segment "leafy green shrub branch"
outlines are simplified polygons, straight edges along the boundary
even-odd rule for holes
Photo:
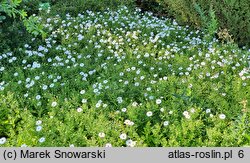
[[[16,18],[17,15],[21,17],[21,18],[25,18],[27,15],[27,13],[23,10],[18,10],[17,8],[20,4],[23,1],[21,0],[6,0],[1,2],[0,11],[0,23],[4,21],[3,20],[7,19],[5,18],[7,17],[1,14],[2,12],[9,16],[10,17]]]
[[[205,38],[207,41],[211,41],[217,32],[218,30],[218,20],[217,22],[215,11],[213,9],[212,4],[210,7],[209,12],[207,17],[206,14],[202,8],[196,3],[195,4],[195,8],[199,15],[201,19],[201,24],[204,29],[206,34],[205,33]]]
[[[6,20],[8,16],[9,17],[15,19],[17,19],[17,17],[23,22],[28,32],[36,36],[41,35],[43,39],[44,38],[46,37],[46,32],[44,32],[42,25],[41,25],[35,16],[32,16],[28,17],[27,13],[25,10],[21,9],[19,9],[20,5],[22,2],[22,0],[3,0],[1,1],[0,10],[0,23],[4,23],[4,20]]]

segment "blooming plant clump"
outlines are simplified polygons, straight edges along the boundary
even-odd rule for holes
[[[0,53],[0,146],[63,146],[67,147],[88,146],[113,147],[178,146],[250,146],[250,141],[250,93],[250,50],[238,48],[231,44],[221,45],[215,37],[211,43],[202,39],[204,33],[198,30],[193,30],[186,26],[179,26],[176,22],[166,18],[158,18],[149,13],[141,13],[139,9],[132,11],[125,7],[121,7],[118,11],[95,12],[87,11],[74,17],[68,14],[63,18],[57,15],[53,17],[37,17],[44,27],[48,34],[44,41],[40,41],[35,37],[27,42],[17,51],[9,51]]]

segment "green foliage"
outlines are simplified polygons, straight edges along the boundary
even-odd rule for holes
[[[228,29],[230,34],[234,37],[232,38],[241,45],[248,45],[250,48],[250,41],[249,43],[250,37],[250,6],[246,4],[249,4],[249,0],[242,0],[238,1],[234,0],[226,0],[221,3],[218,1],[213,2],[215,7],[216,5],[216,11],[218,18],[220,26],[223,29]]]
[[[26,0],[10,0],[12,1],[7,0],[3,0],[1,1],[0,10],[0,32],[1,44],[0,51],[4,51],[10,49],[17,49],[20,44],[26,38],[30,37],[28,33],[25,31],[27,31],[32,34],[36,37],[41,35],[44,39],[46,34],[42,26],[37,19],[38,18],[32,14],[38,13],[38,11],[39,4],[41,8],[40,10],[43,10],[48,11],[50,6],[49,7],[49,3],[42,3],[42,2],[38,0],[34,1]],[[39,12],[42,13],[43,11]]]
[[[125,0],[127,1],[121,0],[73,0],[75,1],[69,0],[59,0],[55,2],[51,9],[52,14],[57,14],[64,15],[68,13],[74,16],[75,16],[78,14],[88,10],[95,11],[104,11],[108,9],[116,10],[119,6],[124,5],[130,7],[134,5],[134,1],[132,0]]]
[[[20,112],[22,112],[18,109],[19,107],[17,101],[14,100],[14,96],[9,91],[9,95],[5,96],[1,95],[0,102],[0,137],[9,137],[14,131],[15,133],[16,126],[20,120],[21,119]]]
[[[162,14],[163,12],[163,8],[154,0],[136,0],[136,3],[137,7],[138,7],[146,11],[148,11],[158,14]]]
[[[7,22],[5,19],[5,22],[1,24],[0,25],[0,52],[3,52],[16,49],[19,46],[23,43],[27,41],[28,38],[33,37],[27,33],[23,24],[24,23],[18,20],[14,20],[10,18],[9,20],[9,17]]]
[[[208,16],[205,16],[205,13],[201,7],[197,4],[195,4],[195,8],[200,16],[201,20],[202,26],[204,29],[205,33],[205,37],[204,39],[208,40],[206,41],[211,41],[215,36],[216,32],[217,34],[218,28],[218,24],[215,13],[212,6],[210,6],[209,11],[209,12]]]
[[[21,2],[23,1],[21,0],[16,0],[10,1],[6,0],[2,0],[1,2],[0,9],[0,23],[2,23],[6,18],[7,17],[3,14],[5,14],[10,17],[16,18],[17,16],[23,19],[24,18],[28,15],[27,14],[24,10],[20,10],[16,8],[19,7]]]
[[[170,16],[172,16],[177,19],[180,24],[185,24],[189,23],[191,25],[198,26],[202,23],[199,17],[199,15],[194,9],[194,3],[191,2],[187,0],[156,0],[156,2],[158,2],[160,6],[162,6],[164,11]],[[202,5],[201,7],[203,7]]]
[[[30,16],[28,19],[24,19],[23,21],[24,25],[25,26],[27,31],[35,36],[37,36],[41,35],[43,39],[44,38],[45,38],[47,34],[46,33],[43,29],[43,27],[41,23],[39,23],[38,17],[34,16]]]
[[[44,15],[32,16],[31,20],[42,25],[49,34],[43,39],[28,37],[18,49],[0,52],[0,132],[1,146],[88,146],[132,146],[146,147],[165,146],[250,146],[250,95],[250,77],[249,62],[250,50],[241,49],[231,44],[220,44],[218,40],[204,39],[204,33],[199,30],[192,30],[187,26],[181,26],[169,19],[158,18],[147,12],[132,11],[125,7],[121,7],[116,10],[109,10],[100,12],[86,11],[74,17],[68,14],[64,16],[55,15],[50,17]],[[214,35],[216,24],[213,12],[211,9],[210,17],[206,17],[208,21],[215,24],[206,28],[206,32]],[[35,31],[31,25],[30,33]]]
[[[156,0],[165,10],[168,14],[173,16],[177,19],[180,24],[188,24],[194,26],[194,27],[211,28],[212,32],[215,28],[217,23],[217,27],[223,30],[225,29],[229,31],[229,34],[233,36],[234,40],[240,45],[246,45],[250,46],[249,39],[250,41],[250,8],[249,4],[249,0],[227,0],[223,1],[215,0],[210,1],[202,0],[194,0],[190,1],[186,0]],[[213,25],[209,27],[207,24],[210,20]],[[217,22],[216,24],[215,19]]]

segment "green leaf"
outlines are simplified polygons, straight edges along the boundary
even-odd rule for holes
[[[22,19],[26,17],[27,16],[27,12],[23,10],[21,10],[20,13],[20,15]]]

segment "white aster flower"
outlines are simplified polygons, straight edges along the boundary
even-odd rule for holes
[[[126,108],[122,108],[121,110],[122,112],[126,112],[128,110]]]
[[[80,93],[81,94],[85,94],[86,91],[85,90],[81,90]]]
[[[83,109],[79,107],[78,109],[77,107],[77,112],[79,112],[79,113],[83,111]]]
[[[99,108],[101,105],[102,104],[98,102],[96,105],[96,108]]]
[[[149,111],[145,114],[149,117],[150,117],[154,114],[150,111]]]
[[[4,137],[3,136],[0,140],[0,145],[6,144],[4,143],[8,140]]]
[[[39,140],[40,144],[41,143],[45,142],[45,138],[43,137],[42,136]]]
[[[169,125],[169,121],[164,121],[163,125],[166,126],[168,126]]]
[[[184,111],[183,114],[185,116],[189,115],[188,111]]]
[[[132,105],[134,107],[135,107],[139,104],[137,102],[133,102]]]
[[[136,142],[131,140],[131,139],[127,140],[126,143],[127,147],[134,147],[136,144]]]
[[[85,103],[87,102],[87,99],[81,99],[83,100],[80,102]]]
[[[206,113],[210,113],[211,111],[211,109],[206,109]]]
[[[157,103],[158,105],[161,104],[162,100],[161,102],[161,99],[157,99],[156,101],[156,105]]]
[[[123,132],[120,136],[120,139],[125,140],[127,137],[128,136],[124,133]]]
[[[40,100],[41,99],[41,95],[37,95],[36,98],[36,100]]]
[[[53,101],[55,102],[52,102],[51,106],[54,107],[58,106],[57,105],[57,102]]]
[[[42,130],[42,126],[37,126],[36,129],[37,133],[38,132]]]
[[[105,137],[105,133],[102,132],[97,135],[101,138],[104,138]]]
[[[192,117],[190,115],[186,115],[185,118],[190,119]]]
[[[37,122],[36,120],[36,125],[41,125],[42,123],[41,119],[40,121],[39,119]]]
[[[225,119],[226,118],[225,114],[220,114],[219,117],[221,119]]]

